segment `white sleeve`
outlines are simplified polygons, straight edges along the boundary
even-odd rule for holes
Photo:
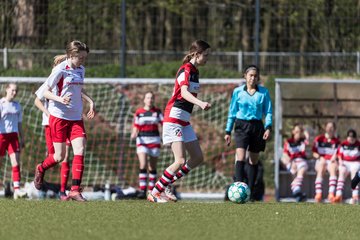
[[[49,89],[48,88],[47,82],[44,82],[38,89],[35,93],[36,96],[41,100],[45,99],[44,98],[44,92]]]
[[[63,73],[62,70],[63,69],[54,69],[50,75],[47,79],[45,83],[48,84],[46,85],[52,89],[54,89],[61,78]]]

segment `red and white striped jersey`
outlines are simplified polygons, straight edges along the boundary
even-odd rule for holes
[[[338,152],[338,156],[344,161],[360,161],[360,143],[357,139],[356,142],[354,144],[350,144],[346,139],[345,141],[343,141],[339,147]]]
[[[0,101],[0,134],[11,133],[18,133],[18,124],[23,121],[22,120],[22,109],[20,103],[16,101],[10,101],[10,102],[5,98],[1,98]]]
[[[52,93],[58,96],[71,96],[71,100],[69,106],[56,101],[50,100],[48,109],[51,115],[61,119],[70,120],[81,120],[83,107],[82,96],[81,94],[84,82],[85,68],[81,66],[75,69],[71,68],[70,64],[68,64],[68,60],[65,60],[54,68],[51,74],[46,81],[48,87],[52,88]]]
[[[333,155],[337,152],[337,149],[340,143],[340,141],[337,137],[333,137],[330,139],[328,139],[324,136],[326,135],[318,135],[314,140],[312,151],[315,153],[317,153],[321,156],[325,158],[326,160],[330,160]]]
[[[163,120],[163,115],[160,109],[154,107],[149,110],[145,110],[144,108],[140,108],[136,110],[134,117],[134,122],[133,126],[139,130],[138,135],[136,140],[137,146],[145,146],[149,148],[159,148],[161,143],[159,129],[159,124],[162,124]]]
[[[180,67],[177,73],[174,87],[172,96],[167,105],[164,112],[164,122],[168,122],[175,123],[179,124],[183,126],[189,125],[190,118],[193,108],[193,104],[185,100],[181,95],[181,87],[184,85],[188,86],[188,90],[192,95],[196,97],[200,89],[199,78],[199,73],[197,69],[194,65],[189,62],[185,64]]]
[[[48,109],[49,101],[44,96],[44,91],[47,90],[47,82],[44,82],[35,93],[35,94],[42,102],[45,108]],[[42,116],[42,126],[46,126],[49,125],[49,118],[43,111]]]
[[[290,138],[285,141],[284,146],[283,152],[289,156],[291,160],[293,160],[297,158],[301,158],[306,159],[306,147],[307,143],[305,139],[300,139],[299,141],[295,141],[294,138]]]

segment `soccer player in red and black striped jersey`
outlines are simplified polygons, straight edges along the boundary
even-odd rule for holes
[[[137,153],[139,161],[139,192],[137,197],[142,199],[146,199],[146,192],[147,186],[149,191],[152,191],[155,185],[157,174],[156,165],[157,167],[157,160],[160,154],[160,149],[161,143],[159,127],[162,125],[163,119],[163,114],[159,108],[154,107],[154,103],[155,97],[153,92],[146,92],[144,99],[144,107],[137,109],[135,113],[134,118],[133,130],[131,136],[132,140],[136,138]],[[149,180],[147,185],[148,178]]]
[[[163,140],[164,145],[170,144],[174,155],[175,161],[169,166],[165,170],[162,176],[157,182],[152,192],[148,194],[148,200],[152,202],[159,202],[163,203],[169,200],[177,201],[174,196],[166,195],[167,199],[161,196],[162,192],[166,191],[171,183],[187,174],[192,169],[200,164],[203,160],[203,154],[197,137],[190,123],[190,118],[194,105],[198,105],[201,109],[206,110],[210,109],[211,104],[196,98],[200,89],[199,78],[199,72],[197,67],[206,64],[210,50],[210,45],[204,41],[200,40],[196,40],[192,44],[188,53],[183,60],[183,64],[177,72],[173,93],[164,111]],[[185,158],[185,150],[189,155],[188,159]]]
[[[349,129],[347,133],[347,137],[345,141],[342,142],[338,150],[339,166],[339,175],[337,184],[335,202],[341,203],[343,199],[342,196],[345,181],[346,177],[350,174],[352,179],[360,169],[360,142],[357,138],[357,134],[355,130]],[[352,191],[352,198],[351,203],[356,205],[359,201],[359,188],[357,185]]]
[[[315,181],[315,201],[319,203],[322,201],[322,187],[323,177],[326,170],[329,172],[329,190],[328,199],[331,203],[335,201],[335,191],[337,183],[337,170],[338,166],[337,157],[337,151],[340,141],[336,136],[336,126],[334,122],[327,122],[325,128],[325,134],[319,135],[314,140],[312,151],[313,151],[313,158],[317,159],[315,167],[317,174]]]
[[[281,159],[282,163],[286,166],[287,170],[295,177],[291,184],[291,188],[293,195],[296,199],[297,202],[303,201],[306,199],[306,195],[300,191],[303,183],[304,175],[308,169],[308,165],[306,159],[306,146],[308,143],[308,134],[304,130],[301,124],[296,123],[293,127],[292,132],[292,137],[288,139],[284,144],[283,155]]]

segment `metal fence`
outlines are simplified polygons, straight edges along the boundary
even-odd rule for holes
[[[360,74],[360,52],[345,53],[335,52],[307,52],[303,53],[295,52],[260,52],[260,65],[263,75],[306,75],[335,73],[354,74]],[[4,48],[0,53],[0,57],[2,61],[0,68],[7,69],[30,70],[34,68],[47,68],[51,66],[53,57],[58,54],[63,54],[65,50],[53,49],[10,49]],[[255,56],[255,52],[245,52],[240,51],[236,52],[213,52],[209,61],[210,65],[220,66],[225,70],[242,72],[243,66],[254,62]],[[127,65],[132,66],[143,65],[155,62],[179,61],[183,58],[184,52],[167,51],[138,51],[132,50],[126,52]],[[87,64],[88,66],[111,65],[120,65],[120,59],[121,51],[117,50],[91,50]]]

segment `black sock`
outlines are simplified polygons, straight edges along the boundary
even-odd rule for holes
[[[258,171],[258,164],[254,165],[251,165],[250,163],[248,170],[248,185],[251,191],[251,195],[252,195],[254,191],[254,187]]]
[[[234,181],[237,182],[244,182],[244,173],[245,161],[236,161],[235,166],[235,176]]]

